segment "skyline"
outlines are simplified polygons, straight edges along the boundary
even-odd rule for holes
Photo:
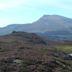
[[[0,27],[2,27],[6,26],[10,24],[19,24],[30,23],[37,20],[39,18],[45,14],[50,15],[59,15],[64,16],[70,18],[72,18],[72,14],[71,16],[72,11],[71,6],[72,8],[72,0],[35,0],[37,1],[31,0],[3,0],[1,1],[0,2]]]

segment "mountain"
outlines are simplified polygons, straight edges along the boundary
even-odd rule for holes
[[[69,32],[70,33],[72,33],[72,19],[61,16],[57,15],[44,15],[41,17],[36,21],[32,23],[26,24],[14,24],[6,26],[7,27],[0,28],[0,35],[2,35],[10,33],[13,31],[20,31],[31,32],[35,33],[44,32],[49,31],[47,32],[52,31],[61,31],[59,30],[65,31],[65,30]]]

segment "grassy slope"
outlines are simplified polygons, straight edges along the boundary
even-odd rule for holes
[[[58,51],[62,51],[67,53],[72,52],[72,45],[56,45],[54,46]]]
[[[50,46],[49,45],[45,45],[45,44],[40,38],[35,35],[31,35],[30,33],[30,36],[24,33],[24,35],[22,32],[22,36],[20,32],[20,36],[17,34],[19,33],[8,36],[2,37],[0,39],[0,72],[72,72],[72,61],[70,60],[64,60],[62,56],[62,54],[63,56],[62,51],[67,52],[68,47],[72,46],[70,45],[61,45],[63,44]],[[22,60],[22,63],[13,63],[14,59],[15,60],[17,59]],[[54,55],[56,54],[57,56]],[[71,51],[70,49],[69,51]]]

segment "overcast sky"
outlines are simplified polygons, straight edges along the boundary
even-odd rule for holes
[[[24,24],[22,23],[27,23],[32,22],[36,20],[41,17],[41,16],[45,14],[49,15],[53,14],[65,16],[71,18],[72,18],[72,0],[0,0],[0,27],[6,26],[6,25],[11,24],[15,24],[19,23],[17,24],[21,23]]]

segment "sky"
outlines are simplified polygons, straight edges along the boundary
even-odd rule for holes
[[[0,0],[0,27],[2,27],[6,26],[10,24],[21,24],[30,23],[37,20],[38,19],[42,16],[47,14],[48,15],[59,15],[64,16],[70,18],[72,18],[72,0]]]

